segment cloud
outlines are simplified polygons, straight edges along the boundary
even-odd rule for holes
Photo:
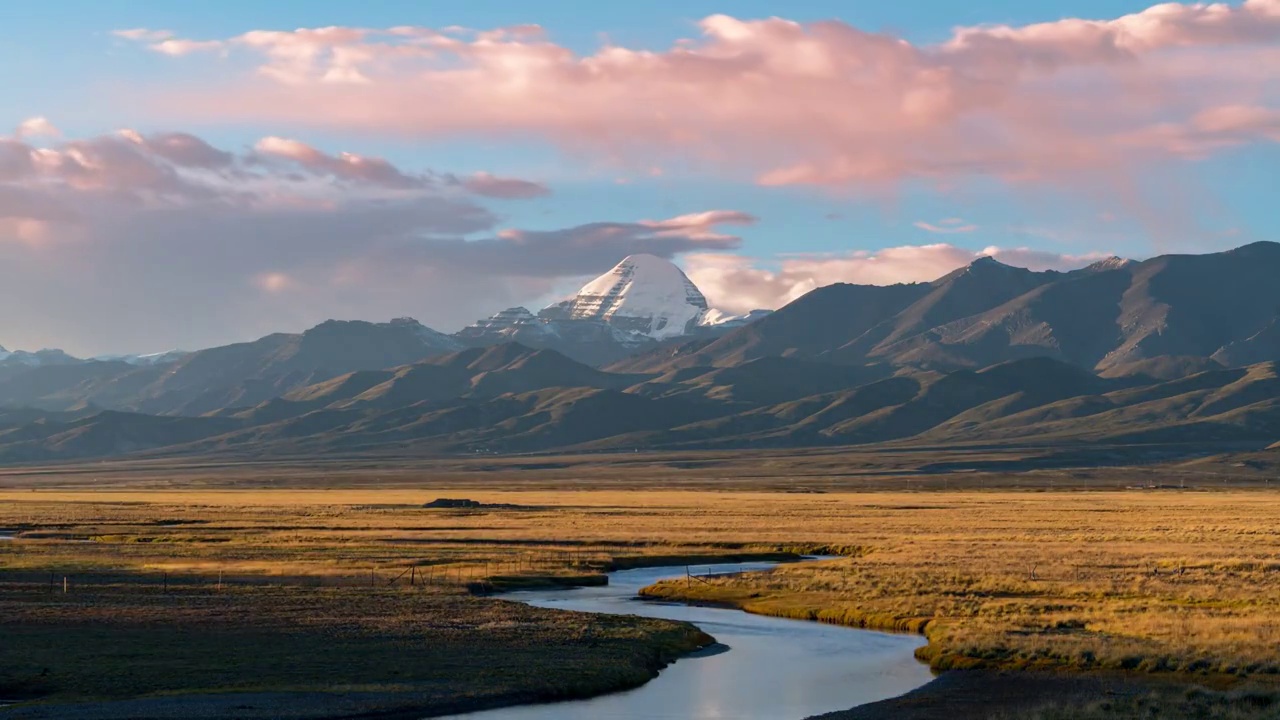
[[[703,290],[712,306],[729,312],[740,313],[755,309],[780,307],[817,288],[836,283],[887,285],[898,283],[932,281],[983,256],[989,256],[1007,264],[1039,271],[1076,269],[1110,256],[1110,252],[1096,252],[1079,255],[1066,255],[1026,248],[1001,248],[993,246],[975,251],[948,244],[902,246],[837,255],[783,258],[776,268],[761,268],[756,259],[725,253],[689,255],[686,260],[687,275]]]
[[[977,225],[966,223],[963,219],[957,218],[949,218],[940,221],[936,224],[931,223],[924,221],[917,221],[912,224],[917,228],[935,234],[965,234],[974,232],[979,229]]]
[[[645,221],[641,224],[656,229],[659,235],[676,236],[688,236],[711,241],[736,241],[735,236],[719,234],[715,229],[718,225],[728,225],[747,226],[755,224],[758,219],[749,213],[727,210],[714,210],[683,215],[665,220],[655,221]]]
[[[128,29],[115,30],[111,33],[115,36],[127,40],[150,43],[156,43],[173,37],[174,33],[172,31],[160,29],[134,28]]]
[[[260,139],[253,148],[260,156],[293,164],[302,170],[344,181],[375,184],[382,187],[403,189],[418,188],[430,185],[432,181],[427,176],[406,174],[384,159],[367,157],[347,152],[336,155],[330,155],[300,141],[273,136]]]
[[[479,172],[460,180],[461,185],[471,192],[485,197],[514,200],[523,199],[531,199],[551,195],[551,190],[546,185],[536,182],[515,178],[500,177],[484,172]]]
[[[552,231],[505,230],[487,239],[435,243],[427,249],[435,261],[461,268],[480,266],[498,275],[517,274],[529,277],[551,278],[599,274],[627,255],[642,253],[669,258],[685,253],[734,250],[741,245],[740,237],[718,231],[719,225],[747,225],[755,223],[755,217],[736,211],[710,211],[662,220],[645,220],[631,223],[601,222]]]
[[[185,93],[168,87],[153,101],[173,113],[297,122],[416,137],[471,135],[537,136],[642,173],[653,167],[698,163],[769,185],[876,186],[920,178],[941,183],[980,175],[1017,183],[1097,181],[1163,161],[1197,157],[1252,143],[1276,141],[1273,116],[1280,106],[1270,69],[1280,62],[1280,0],[1248,0],[1241,4],[1166,3],[1114,19],[1069,19],[1023,26],[996,25],[958,28],[942,42],[925,46],[837,21],[802,23],[776,18],[751,21],[717,14],[700,21],[701,35],[659,50],[607,46],[579,55],[530,26],[481,31],[416,27],[259,30],[214,40],[136,38],[156,52],[186,54],[215,50],[250,60],[255,72]]]
[[[269,293],[277,293],[285,291],[294,285],[294,281],[287,274],[276,272],[268,272],[258,275],[255,279],[256,284],[265,291]]]
[[[721,228],[754,221],[742,212],[714,211],[667,219],[592,223],[554,230],[499,229],[499,218],[448,173],[407,170],[380,159],[352,153],[329,152],[299,141],[271,136],[242,151],[228,151],[187,133],[120,132],[35,146],[15,138],[0,138],[0,298],[19,311],[4,328],[6,347],[60,346],[84,354],[208,346],[286,330],[299,330],[332,317],[372,319],[409,315],[449,331],[488,313],[550,293],[563,283],[606,270],[627,254],[645,252],[670,258],[682,253],[735,251],[741,241]]]
[[[25,120],[19,124],[15,130],[14,136],[19,139],[24,139],[34,137],[57,137],[61,136],[61,131],[52,123],[46,118],[42,116],[37,116]]]
[[[173,56],[180,56],[222,48],[224,44],[214,41],[199,41],[179,39],[166,39],[150,44],[151,49],[163,54]]]

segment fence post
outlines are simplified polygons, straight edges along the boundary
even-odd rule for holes
[[[69,585],[68,578],[64,575],[63,582],[63,593],[68,595]]]

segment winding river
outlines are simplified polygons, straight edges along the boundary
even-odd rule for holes
[[[874,632],[816,623],[766,617],[730,610],[635,600],[640,589],[658,580],[684,576],[684,566],[612,572],[608,587],[513,593],[504,597],[541,607],[611,614],[626,614],[686,621],[696,624],[729,649],[723,652],[706,652],[679,660],[650,682],[637,689],[586,700],[499,709],[451,717],[488,720],[795,720],[902,695],[932,680],[928,668],[914,660],[914,650],[925,643],[922,637]],[[697,574],[760,570],[772,567],[772,562],[698,566]]]

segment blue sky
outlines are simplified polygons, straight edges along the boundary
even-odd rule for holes
[[[789,163],[812,164],[848,150],[842,168],[862,157],[857,148],[808,149],[801,127],[785,153],[741,167],[663,146],[640,150],[660,155],[661,175],[596,143],[578,148],[570,131],[506,119],[515,132],[414,130],[383,117],[366,125],[257,106],[233,113],[194,111],[164,99],[198,91],[240,108],[245,96],[229,89],[259,83],[252,72],[270,57],[230,43],[244,32],[333,26],[380,29],[406,25],[483,30],[526,24],[541,25],[549,43],[582,58],[608,45],[663,54],[680,42],[712,44],[698,22],[717,13],[746,21],[781,16],[802,24],[826,20],[900,39],[925,53],[952,39],[957,27],[1023,26],[1072,18],[1111,20],[1143,11],[1150,3],[1115,0],[1056,0],[1049,2],[911,0],[897,3],[722,1],[622,3],[570,2],[354,2],[285,0],[270,2],[69,1],[11,9],[0,33],[0,45],[9,61],[0,68],[0,130],[42,115],[62,133],[39,141],[49,148],[130,128],[146,133],[183,132],[245,157],[263,136],[286,136],[333,155],[343,151],[386,160],[405,173],[486,173],[541,182],[551,194],[520,203],[483,196],[466,200],[493,217],[462,235],[472,240],[508,231],[556,233],[590,223],[656,221],[715,210],[749,212],[754,223],[713,229],[737,238],[730,247],[690,234],[670,255],[680,263],[713,250],[748,259],[755,273],[777,273],[792,256],[872,256],[887,248],[945,243],[975,253],[992,246],[1043,253],[1046,268],[1111,252],[1133,257],[1219,250],[1256,240],[1277,239],[1274,197],[1280,150],[1267,129],[1204,131],[1197,118],[1216,108],[1250,106],[1262,118],[1280,94],[1274,81],[1242,85],[1209,103],[1138,84],[1164,103],[1139,125],[1124,126],[1134,109],[1101,117],[1093,110],[1068,131],[1068,141],[1090,141],[1089,122],[1111,123],[1136,150],[1117,172],[1100,160],[1069,176],[1010,181],[1024,170],[922,173],[912,168],[870,185],[858,178],[776,183],[761,180]],[[449,330],[508,301],[534,305],[574,287],[584,273],[576,266],[559,275],[544,270],[535,283],[512,271],[512,280],[490,301],[479,295],[451,313],[438,310],[438,302],[378,290],[379,301],[362,305],[348,288],[296,298],[263,297],[264,307],[209,322],[207,332],[181,327],[174,316],[156,320],[155,331],[85,335],[86,325],[53,315],[0,336],[4,345],[58,344],[82,351],[141,351],[238,339],[271,329],[294,330],[324,315],[384,312],[399,306]],[[1185,41],[1186,26],[1171,23],[1140,42],[1166,42],[1169,48],[1135,55],[1166,76],[1185,45],[1223,53],[1272,52],[1276,42]],[[227,42],[223,54],[194,52],[171,56],[112,33],[129,27],[171,31],[174,38]],[[1068,66],[1039,76],[1032,65],[1011,92],[1045,92],[1039,83],[1060,82],[1059,96],[1113,71],[1111,64]],[[25,242],[15,263],[60,273],[53,242]],[[1154,151],[1150,140],[1130,141],[1132,134],[1177,126],[1199,133]],[[313,262],[297,269],[246,266],[236,271],[291,278],[288,287],[301,288],[303,271],[320,273]],[[760,129],[742,145],[716,147],[713,156],[750,155],[771,141]],[[1064,103],[1067,113],[1085,104],[1133,103],[1132,93],[1124,89]],[[816,122],[817,133],[863,106],[851,99],[848,109]],[[971,152],[956,147],[958,161],[984,168],[981,147]],[[780,302],[788,296],[780,291],[725,303]],[[1029,103],[1010,116],[1021,134],[1035,105]],[[362,264],[367,259],[348,252],[325,270]],[[895,161],[912,153],[910,137],[896,137]],[[706,283],[727,282],[729,275],[705,270]],[[690,132],[706,132],[710,120],[698,115]],[[315,103],[338,97],[316,84]],[[424,83],[416,102],[427,103],[435,90]],[[373,78],[392,87],[412,75]],[[858,47],[834,42],[832,52],[858,53]],[[1142,28],[1116,30],[1126,43]],[[138,256],[136,272],[158,272]],[[815,279],[847,279],[826,268]],[[348,299],[328,305],[317,298],[340,295]],[[1041,175],[1049,160],[1040,158],[1031,169]],[[729,295],[733,288],[716,286],[711,295]],[[1002,100],[982,112],[1004,112]],[[688,114],[719,112],[711,104]],[[759,42],[773,42],[759,25]]]

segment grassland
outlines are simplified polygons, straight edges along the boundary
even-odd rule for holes
[[[813,513],[825,505],[830,515],[811,518],[811,538],[837,542],[815,528],[847,528],[842,544],[866,548],[859,556],[813,565],[783,567],[771,573],[697,583],[666,583],[647,589],[651,595],[730,604],[755,612],[869,627],[925,633],[931,642],[919,654],[939,670],[975,667],[1113,669],[1239,676],[1280,674],[1280,597],[1274,592],[1280,573],[1280,497],[1272,493],[954,493],[925,495],[862,494],[814,501]]]
[[[1200,689],[1170,690],[1108,700],[1100,700],[1081,705],[1071,704],[1050,704],[1043,708],[1027,713],[997,715],[993,720],[1109,720],[1120,718],[1178,718],[1184,720],[1274,720],[1280,717],[1280,696],[1273,692],[1252,690],[1225,692],[1213,692]]]
[[[1246,489],[1194,483],[1191,489],[1065,489],[1040,477],[920,479],[909,491],[843,491],[840,479],[807,478],[826,491],[803,493],[743,489],[743,481],[677,480],[675,489],[618,489],[616,479],[593,480],[578,472],[553,487],[555,468],[519,471],[437,478],[381,468],[343,470],[343,478],[366,472],[368,481],[321,489],[282,472],[278,483],[260,468],[242,468],[111,483],[87,490],[83,474],[23,479],[0,491],[0,529],[18,537],[0,544],[0,632],[19,641],[0,644],[0,695],[24,692],[65,700],[227,689],[306,690],[333,686],[411,692],[418,707],[481,698],[485,702],[588,693],[641,681],[662,663],[700,641],[679,625],[551,614],[473,595],[495,577],[500,583],[577,582],[612,566],[688,562],[735,554],[821,551],[843,558],[732,578],[660,584],[648,591],[665,597],[731,604],[755,612],[926,634],[921,658],[940,670],[960,668],[1144,673],[1231,689],[1242,682],[1269,684],[1280,675],[1280,593],[1280,494],[1259,482]],[[475,510],[423,509],[421,504],[438,496],[472,498],[493,506]],[[538,678],[510,670],[541,665],[557,657]],[[125,637],[135,650],[104,656]]]

